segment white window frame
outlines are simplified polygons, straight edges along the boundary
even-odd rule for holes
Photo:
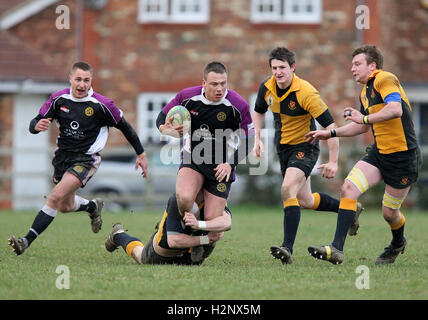
[[[285,23],[302,24],[319,24],[322,20],[322,0],[251,0],[251,21],[254,23],[280,23],[287,24]],[[304,10],[307,5],[312,5],[312,12],[310,13]],[[260,7],[264,8],[268,8],[269,6],[273,7],[271,11],[260,11]],[[295,7],[299,10],[294,11]]]
[[[140,94],[137,99],[137,128],[140,139],[143,144],[152,143],[156,145],[160,144],[164,142],[179,140],[171,137],[162,136],[156,126],[156,120],[159,113],[166,104],[175,97],[176,93],[166,92],[146,92]],[[152,103],[153,109],[149,111],[149,105]]]
[[[138,10],[137,21],[140,23],[150,23],[154,22],[159,23],[174,23],[178,24],[183,23],[192,23],[201,24],[208,23],[210,19],[210,0],[138,0]],[[196,5],[198,5],[200,9],[199,11],[188,10],[182,11],[183,6],[189,8]],[[158,12],[147,10],[148,6],[159,6]]]

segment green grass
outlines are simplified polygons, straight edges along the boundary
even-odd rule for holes
[[[269,246],[281,244],[283,214],[281,209],[250,206],[238,206],[233,208],[233,227],[217,245],[213,254],[202,266],[138,265],[120,249],[111,254],[104,249],[104,239],[113,223],[119,221],[135,236],[145,242],[151,235],[155,224],[161,216],[161,211],[112,214],[108,212],[103,213],[104,225],[99,234],[91,233],[88,215],[79,213],[59,214],[51,225],[23,255],[16,257],[6,243],[11,233],[20,236],[25,235],[37,212],[0,212],[0,299],[83,299],[218,300],[237,300],[356,299],[428,299],[428,287],[424,279],[428,279],[428,252],[425,248],[426,230],[428,223],[428,214],[420,212],[406,212],[406,233],[408,244],[405,254],[400,256],[393,265],[375,266],[374,261],[377,256],[390,241],[391,234],[379,211],[365,211],[360,219],[361,226],[358,236],[346,239],[344,264],[336,266],[310,257],[307,252],[307,245],[321,245],[330,243],[334,234],[336,223],[336,214],[310,211],[303,211],[294,250],[294,264],[285,266],[270,256]],[[360,275],[355,272],[358,265],[366,265],[369,269],[370,289],[356,289],[355,282]],[[56,267],[66,265],[70,271],[70,288],[66,290],[56,289],[56,279],[63,274],[56,273]]]

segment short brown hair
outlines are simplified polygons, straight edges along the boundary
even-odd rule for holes
[[[269,57],[269,65],[271,68],[271,63],[274,59],[286,62],[288,63],[290,67],[294,64],[295,64],[295,53],[284,47],[276,47],[270,52]]]
[[[220,74],[227,73],[227,69],[225,65],[220,62],[216,61],[212,61],[206,65],[203,72],[203,76],[205,80],[206,80],[208,73],[213,72]]]
[[[80,69],[84,71],[89,71],[92,76],[93,70],[90,64],[86,62],[82,61],[79,61],[74,63],[71,69],[70,74],[72,74],[75,70]]]
[[[376,63],[376,68],[378,69],[382,69],[383,65],[383,57],[381,53],[377,47],[373,45],[365,45],[354,50],[352,54],[353,59],[355,56],[359,54],[364,53],[366,58],[367,64],[370,64],[374,62]]]

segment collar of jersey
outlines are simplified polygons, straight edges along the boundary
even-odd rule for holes
[[[92,94],[93,96],[94,90],[93,92],[92,86],[88,91],[88,95],[86,97],[80,98],[76,98],[72,96],[72,91],[71,87],[70,90],[69,94],[66,95],[66,99],[67,98],[70,100],[77,102],[83,102],[92,101],[93,99]]]
[[[205,91],[203,87],[202,86],[201,95],[201,100],[204,104],[209,105],[217,105],[224,104],[225,101],[224,101],[228,93],[228,89],[226,89],[224,94],[222,98],[218,102],[214,102],[209,100],[205,97]]]
[[[367,82],[371,79],[373,78],[378,74],[384,70],[381,69],[376,69],[376,70],[372,72],[370,76],[368,78]]]
[[[293,72],[293,79],[290,88],[282,97],[278,97],[277,91],[276,88],[276,84],[275,77],[273,76],[267,81],[266,81],[265,85],[268,89],[269,91],[273,93],[279,98],[280,98],[280,101],[284,100],[291,92],[300,90],[300,78],[296,75]]]

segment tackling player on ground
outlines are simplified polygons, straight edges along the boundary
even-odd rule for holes
[[[222,215],[209,221],[205,221],[204,212],[205,207],[203,202],[198,206],[195,202],[191,211],[185,213],[184,218],[180,215],[175,194],[173,194],[168,200],[165,211],[161,220],[156,226],[156,230],[145,245],[140,240],[126,233],[121,223],[116,223],[105,241],[105,246],[107,251],[112,252],[121,246],[127,254],[140,264],[168,264],[191,265],[200,265],[212,253],[216,242],[222,238],[224,231],[228,231],[231,227],[231,213],[226,206]],[[195,254],[193,248],[202,248]]]

